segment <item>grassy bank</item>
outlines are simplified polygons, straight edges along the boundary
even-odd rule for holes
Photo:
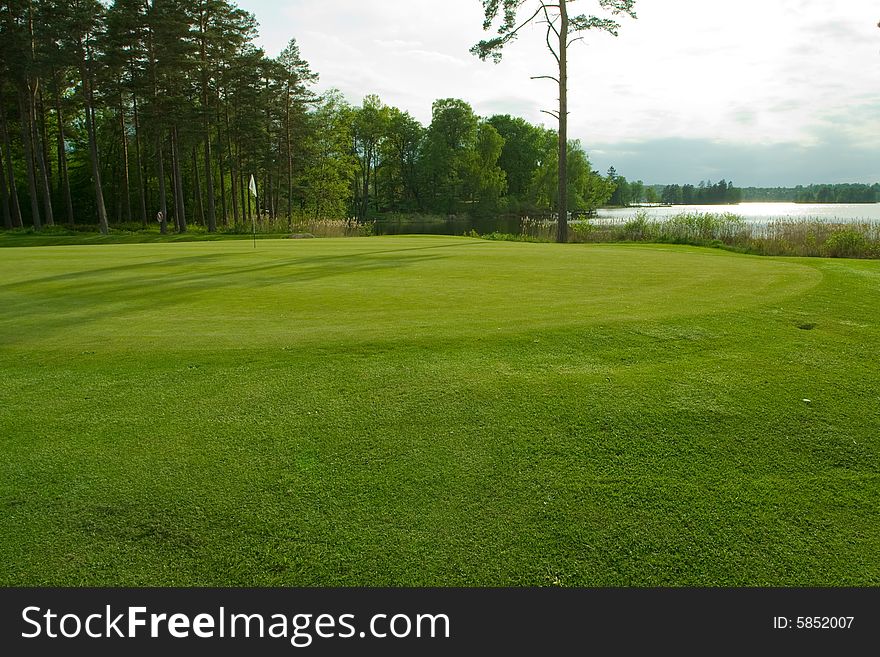
[[[728,213],[682,213],[666,219],[651,219],[641,210],[630,220],[594,219],[570,223],[570,241],[582,243],[610,243],[627,242],[684,244],[722,248],[749,254],[783,256],[867,258],[880,258],[880,224],[869,222],[853,222],[841,223],[820,219],[774,220],[766,224],[747,222],[737,215]],[[490,233],[482,237],[494,240],[544,242],[555,241],[556,222],[527,220],[522,221],[519,233]]]
[[[499,585],[631,586],[676,585],[880,585],[880,380],[877,357],[880,265],[877,261],[761,258],[683,246],[529,244],[423,237],[322,240],[266,240],[253,247],[238,241],[4,249],[0,263],[0,501],[0,585]]]

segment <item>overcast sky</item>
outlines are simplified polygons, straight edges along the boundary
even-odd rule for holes
[[[619,37],[590,32],[570,50],[570,134],[586,145],[595,168],[604,172],[612,163],[623,176],[651,183],[680,183],[727,178],[741,186],[880,181],[880,2],[870,0],[638,0],[638,20],[624,19]],[[554,63],[543,42],[543,31],[537,27],[506,48],[502,63],[481,62],[467,51],[484,36],[480,0],[238,0],[239,6],[254,13],[260,24],[260,42],[270,56],[276,56],[293,36],[305,58],[320,75],[319,89],[338,88],[356,105],[370,92],[428,124],[434,99],[453,97],[468,101],[480,116],[507,113],[553,127],[554,120],[540,111],[553,108],[557,95],[553,82],[529,78],[553,73]],[[579,0],[572,5],[578,13],[596,11],[598,0]]]

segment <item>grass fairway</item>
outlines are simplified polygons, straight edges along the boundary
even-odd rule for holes
[[[0,582],[4,585],[553,585],[574,586],[743,585],[880,585],[880,262],[758,258],[690,247],[529,244],[435,237],[298,240],[217,242],[15,248],[0,250]]]

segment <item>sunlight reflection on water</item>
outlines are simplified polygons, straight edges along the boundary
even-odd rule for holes
[[[841,223],[880,222],[880,203],[868,204],[808,204],[786,203],[743,203],[736,205],[684,205],[598,210],[598,219],[614,223],[631,219],[638,212],[644,212],[649,219],[661,220],[685,213],[735,214],[747,222],[764,224],[778,220],[790,221],[815,220],[832,223]]]

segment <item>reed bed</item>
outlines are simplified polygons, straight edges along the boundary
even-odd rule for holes
[[[763,222],[746,221],[740,216],[730,213],[684,213],[663,219],[652,219],[644,212],[638,212],[634,217],[627,219],[593,218],[571,221],[569,241],[584,243],[606,243],[629,242],[686,244],[714,247],[765,255],[864,258],[880,258],[880,222],[847,222],[815,218],[778,218]],[[520,234],[492,233],[480,236],[487,239],[522,241],[553,241],[556,237],[556,221],[524,217],[521,222]]]

